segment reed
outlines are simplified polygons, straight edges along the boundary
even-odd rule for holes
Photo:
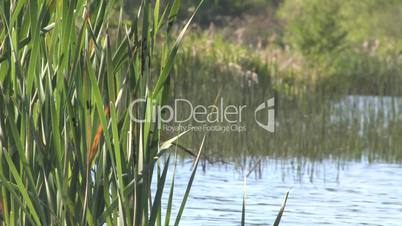
[[[169,166],[172,145],[182,134],[176,135],[165,141],[161,140],[159,126],[150,120],[153,116],[152,106],[164,103],[169,77],[178,49],[194,15],[188,20],[175,39],[170,33],[180,7],[180,1],[143,0],[139,3],[137,15],[132,22],[124,17],[124,1],[98,1],[76,0],[69,1],[43,0],[36,1],[18,0],[7,0],[0,3],[0,183],[0,210],[3,214],[1,222],[7,225],[179,225],[196,171],[202,146],[201,144],[188,185],[176,218],[172,216],[172,196],[168,199],[167,208],[162,208],[162,196]],[[129,109],[130,102],[139,98],[147,99],[146,103]],[[143,122],[130,121],[130,113],[147,120]],[[151,186],[156,186],[152,193]],[[172,195],[173,186],[169,189]]]

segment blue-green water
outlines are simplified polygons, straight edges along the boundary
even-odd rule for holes
[[[402,225],[402,138],[402,99],[394,97],[355,96],[345,96],[322,101],[318,96],[296,101],[279,99],[276,106],[276,131],[272,134],[253,127],[252,111],[246,118],[252,120],[247,122],[247,131],[243,133],[211,133],[204,148],[205,166],[201,165],[197,173],[182,220],[181,225],[187,226],[198,225],[240,225],[244,185],[244,169],[247,174],[252,169],[247,179],[246,194],[246,225],[270,225],[274,222],[286,192],[291,191],[281,225],[380,225],[393,226]],[[174,208],[178,207],[190,176],[191,160],[178,163],[177,169]],[[200,142],[203,133],[191,133],[192,138],[184,144],[195,148]],[[211,160],[224,160],[226,163],[207,164]]]
[[[366,161],[356,162],[340,162],[328,160],[313,165],[306,163],[302,170],[290,161],[277,161],[269,160],[264,162],[260,179],[252,174],[247,178],[246,198],[246,225],[271,225],[274,221],[283,199],[285,192],[290,191],[289,197],[285,212],[282,218],[282,224],[287,226],[312,225],[401,225],[402,221],[402,167],[396,164],[378,163],[370,164]],[[202,225],[240,225],[244,179],[241,172],[235,167],[231,165],[209,165],[205,172],[199,171],[194,182],[181,224],[185,226]],[[191,163],[178,164],[176,180],[175,201],[175,209],[179,204],[180,197],[185,190],[190,173]]]

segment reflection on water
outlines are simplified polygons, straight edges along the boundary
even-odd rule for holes
[[[314,161],[330,158],[337,158],[345,160],[357,160],[366,155],[370,162],[378,161],[397,162],[402,161],[402,140],[400,134],[402,134],[402,101],[400,97],[368,96],[360,96],[348,95],[347,91],[340,88],[333,90],[311,84],[300,84],[296,81],[286,79],[281,82],[271,82],[277,78],[269,71],[265,71],[268,65],[249,65],[251,71],[261,72],[249,77],[247,73],[240,73],[239,76],[228,67],[217,66],[217,62],[206,63],[201,59],[195,58],[190,51],[182,54],[178,57],[177,64],[172,76],[170,103],[176,98],[184,98],[190,101],[195,105],[203,105],[207,106],[215,103],[218,96],[223,99],[226,105],[247,105],[243,115],[242,125],[246,127],[246,131],[238,133],[234,132],[225,133],[215,132],[208,137],[205,149],[205,155],[209,158],[214,158],[240,162],[239,156],[244,153],[248,156],[267,156],[275,158],[307,158]],[[254,118],[254,110],[262,103],[275,96],[275,106],[276,124],[275,133],[271,134],[258,126]],[[204,132],[192,132],[182,139],[182,143],[189,147],[197,147],[203,137]],[[188,115],[188,109],[181,108],[176,114]]]
[[[280,207],[284,194],[290,189],[290,194],[286,210],[282,218],[282,225],[385,225],[389,226],[398,225],[402,222],[402,183],[402,167],[398,165],[383,163],[370,164],[366,161],[360,162],[335,162],[331,160],[326,160],[315,166],[313,180],[310,172],[308,163],[304,170],[296,171],[291,161],[264,161],[263,172],[260,179],[250,176],[247,180],[247,190],[246,225],[269,225],[273,223],[276,214]],[[243,177],[236,167],[229,165],[210,165],[205,173],[199,172],[196,176],[184,214],[181,225],[185,226],[200,225],[240,225],[243,187]],[[176,200],[174,208],[178,208],[181,196],[184,192],[190,173],[191,163],[178,164],[178,173],[176,180],[175,196]]]
[[[243,120],[240,124],[245,127],[245,131],[239,132],[212,132],[207,141],[206,149],[206,157],[224,159],[239,162],[239,155],[243,153],[253,156],[268,156],[278,158],[308,158],[314,161],[334,157],[345,160],[358,160],[363,156],[367,156],[370,161],[384,160],[390,162],[400,162],[402,158],[402,140],[400,136],[402,132],[402,98],[390,97],[348,96],[333,98],[325,98],[317,96],[312,96],[293,100],[277,97],[275,108],[276,114],[275,133],[270,133],[259,127],[254,118],[254,108],[265,100],[259,98],[255,98],[246,103],[247,107],[243,112]],[[196,146],[200,141],[204,132],[192,132],[182,140],[185,145],[191,147]],[[227,95],[229,104],[243,104],[232,100],[230,94],[223,94],[223,98]],[[187,114],[185,109],[179,109],[178,113]]]
[[[202,164],[204,171],[198,173],[191,191],[191,196],[184,214],[182,225],[240,225],[243,190],[243,168],[251,169],[248,179],[246,225],[267,225],[272,224],[279,209],[284,195],[290,189],[288,204],[281,225],[402,225],[402,166],[402,99],[398,97],[340,95],[338,91],[317,90],[306,83],[303,90],[295,89],[292,84],[284,83],[273,87],[269,78],[259,75],[257,83],[249,83],[246,78],[240,79],[234,78],[233,73],[212,67],[213,63],[206,65],[195,60],[192,66],[179,67],[175,73],[171,99],[178,98],[186,98],[194,104],[211,105],[219,96],[228,104],[248,106],[243,115],[246,131],[237,133],[228,133],[214,132],[209,134],[203,153]],[[271,134],[261,128],[255,123],[254,111],[261,103],[275,96],[276,133]],[[190,164],[179,165],[177,180],[176,199],[184,192],[189,174]],[[191,132],[179,141],[187,147],[198,147],[204,132]],[[186,109],[180,109],[175,113],[187,115]],[[217,161],[230,164],[208,164]],[[259,161],[266,158],[273,159],[269,161]]]

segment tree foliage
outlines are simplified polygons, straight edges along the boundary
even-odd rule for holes
[[[383,43],[382,48],[394,49],[396,47],[401,46],[400,37],[402,33],[402,27],[396,25],[396,21],[401,21],[402,17],[402,1],[396,0],[389,0],[385,1],[377,0],[362,0],[358,1],[338,0],[286,0],[279,11],[279,15],[286,23],[284,28],[286,31],[285,39],[293,46],[300,50],[305,55],[313,55],[331,53],[335,50],[343,49],[339,47],[360,45],[365,42],[374,41],[379,44]]]
[[[295,0],[293,1],[287,1],[281,10],[280,15],[287,21],[286,34],[286,38],[292,46],[300,50],[302,54],[309,56],[325,53],[332,53],[341,47],[346,36],[347,32],[341,24],[340,15],[341,1],[323,0]]]

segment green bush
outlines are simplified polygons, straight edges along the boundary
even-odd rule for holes
[[[285,19],[287,32],[286,37],[290,44],[302,52],[305,56],[310,57],[318,56],[328,54],[333,54],[344,45],[344,41],[347,34],[347,31],[342,27],[340,17],[340,1],[324,0],[307,0],[303,1],[288,1],[281,10],[281,16]]]

